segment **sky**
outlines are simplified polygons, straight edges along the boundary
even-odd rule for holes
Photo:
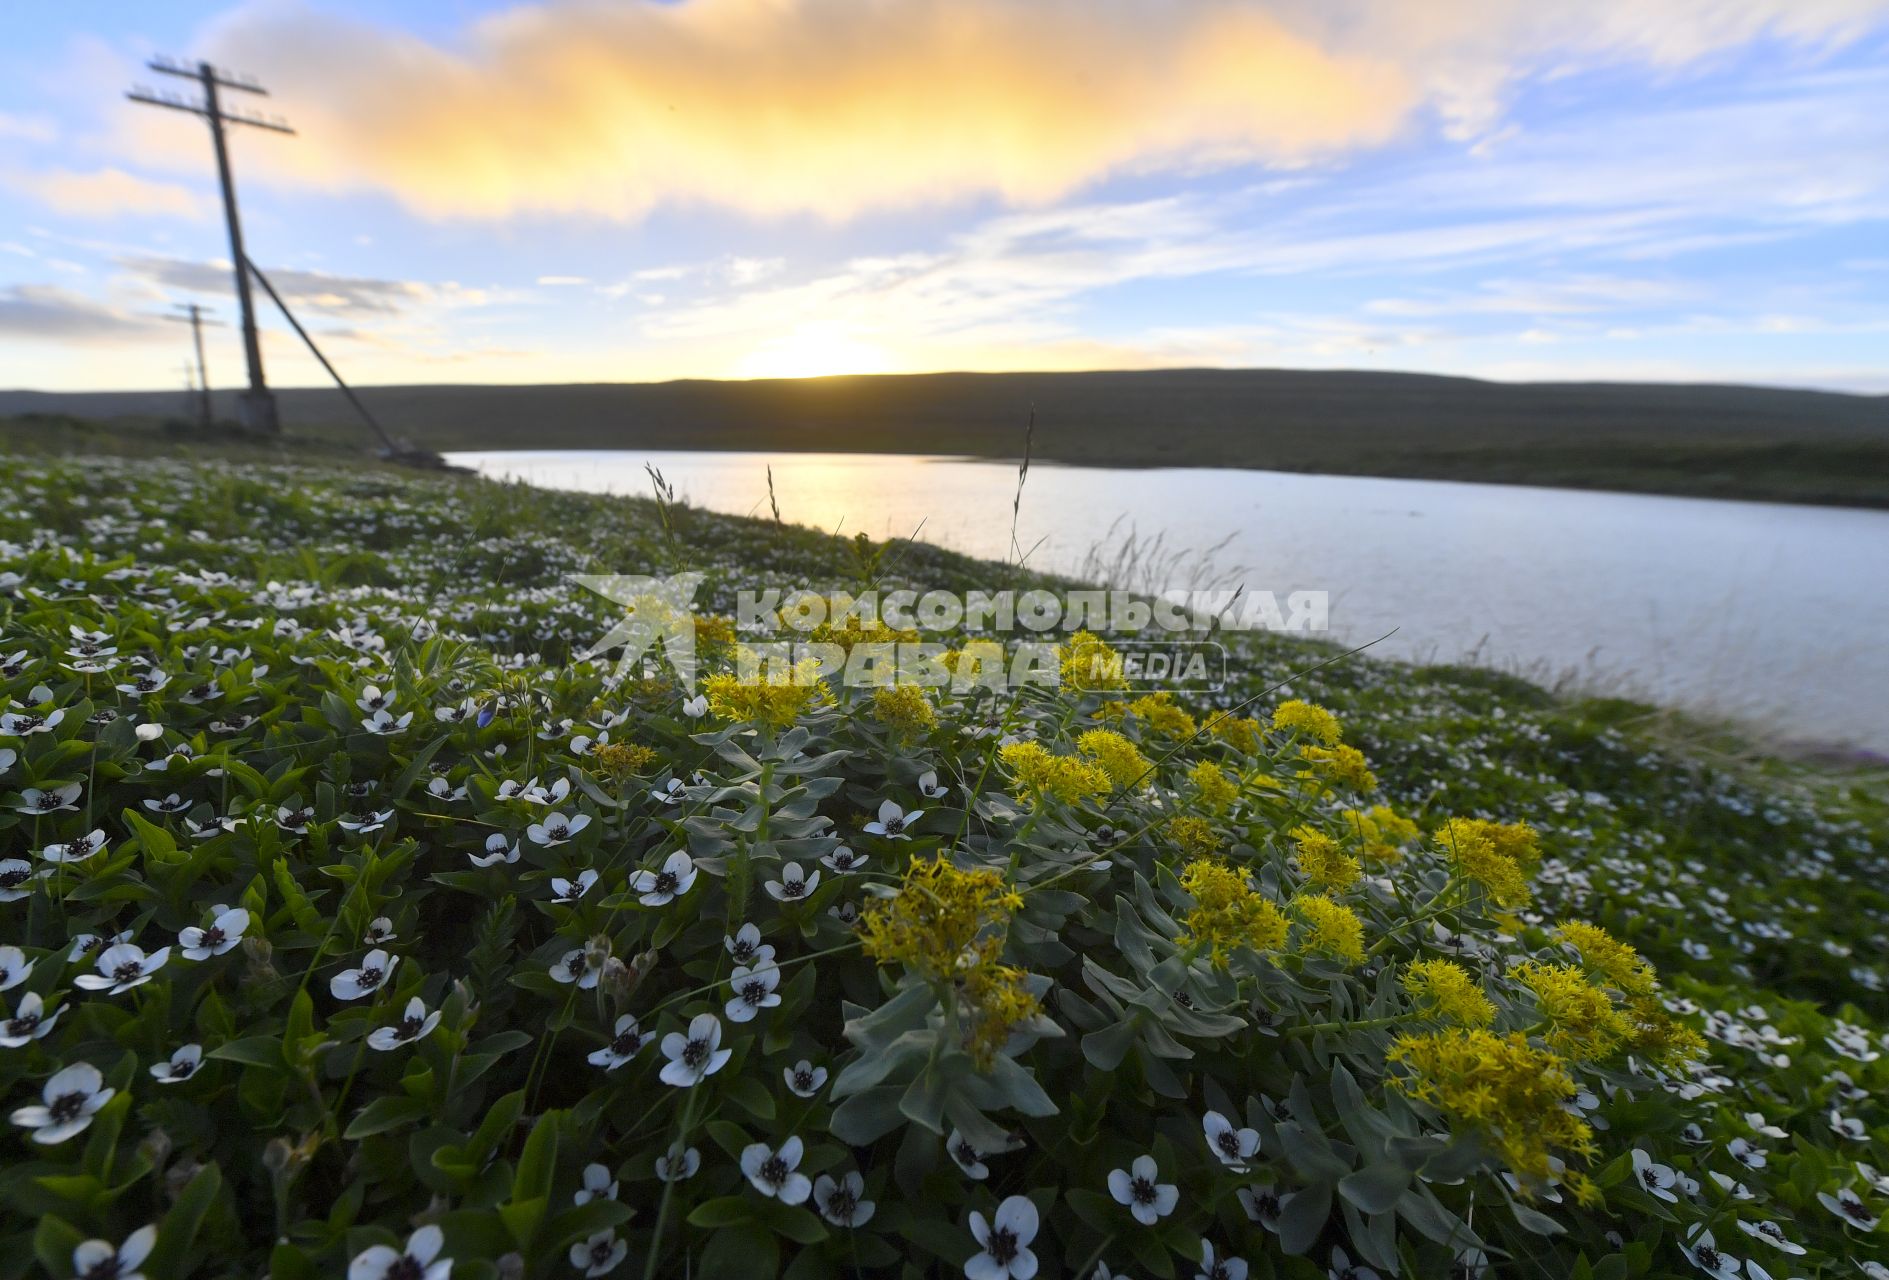
[[[293,124],[295,136],[235,127],[231,141],[249,253],[354,383],[586,382],[927,371],[1207,366],[1401,369],[1505,379],[1727,381],[1889,392],[1889,0],[758,0],[322,1],[89,0],[84,4],[8,6],[0,46],[0,387],[58,390],[181,387],[190,346],[179,303],[211,308],[208,365],[215,386],[242,381],[229,255],[205,123],[124,99],[131,87],[190,88],[144,67],[156,55],[209,60],[266,84],[269,98],[230,97]],[[264,360],[276,385],[319,385],[325,377],[264,301]]]

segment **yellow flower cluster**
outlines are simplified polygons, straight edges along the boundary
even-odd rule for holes
[[[994,963],[1003,930],[1023,902],[998,871],[986,868],[960,869],[945,859],[912,858],[896,896],[871,902],[863,910],[859,930],[863,952],[881,964],[902,964],[933,982],[954,980],[980,963]]]
[[[1058,651],[1060,678],[1065,687],[1079,691],[1118,690],[1127,688],[1121,655],[1099,637],[1087,631],[1079,631]]]
[[[658,758],[658,753],[648,746],[631,743],[600,743],[593,747],[592,754],[598,770],[617,780],[644,773]]]
[[[1415,823],[1397,814],[1386,806],[1378,805],[1366,810],[1348,808],[1340,811],[1339,817],[1359,838],[1365,856],[1378,863],[1392,863],[1402,859],[1404,846],[1415,841],[1421,832]]]
[[[1206,947],[1212,963],[1224,967],[1231,954],[1242,947],[1261,953],[1277,950],[1285,944],[1289,921],[1274,903],[1251,888],[1243,872],[1218,860],[1202,857],[1186,863],[1179,876],[1180,885],[1196,903],[1183,918],[1185,933],[1178,941],[1185,946]]]
[[[1109,775],[1099,765],[1078,756],[1055,755],[1035,741],[1025,740],[1000,747],[999,756],[1019,789],[1034,795],[1046,794],[1071,803],[1108,792],[1111,786]]]
[[[692,619],[696,646],[703,650],[728,649],[734,646],[737,636],[734,621],[730,618],[717,615],[696,615]]]
[[[1198,792],[1201,805],[1208,812],[1217,816],[1225,815],[1240,796],[1240,786],[1212,762],[1204,759],[1197,762],[1189,772],[1189,777]]]
[[[1296,732],[1329,746],[1337,744],[1342,736],[1342,728],[1336,717],[1323,707],[1294,698],[1282,703],[1272,712],[1271,727],[1277,732]]]
[[[809,637],[813,642],[837,645],[850,655],[855,646],[862,643],[880,643],[917,642],[920,637],[917,631],[894,629],[878,619],[863,623],[857,613],[847,613],[838,627],[830,621],[824,621],[814,628]]]
[[[826,684],[814,675],[818,665],[810,660],[796,669],[793,679],[743,681],[733,674],[720,673],[707,677],[704,687],[711,711],[717,718],[731,722],[760,722],[775,728],[790,727],[808,708],[825,704],[832,697]]]
[[[1455,873],[1481,885],[1499,907],[1521,906],[1529,901],[1530,891],[1522,865],[1502,847],[1519,848],[1519,841],[1511,834],[1498,845],[1496,833],[1512,830],[1483,820],[1455,818],[1445,823],[1437,837]]]
[[[1176,739],[1191,737],[1197,730],[1197,723],[1193,716],[1173,702],[1172,695],[1166,692],[1156,692],[1133,700],[1126,705],[1125,711],[1143,720],[1151,729],[1165,737]]]
[[[1511,974],[1534,995],[1545,1026],[1541,1034],[1549,1047],[1578,1062],[1608,1058],[1631,1033],[1631,1026],[1615,1006],[1609,992],[1589,982],[1578,967],[1529,960],[1512,967]]]
[[[1166,827],[1167,834],[1187,856],[1204,857],[1215,854],[1219,849],[1221,841],[1209,823],[1202,819],[1192,816],[1181,816],[1170,820]]]
[[[936,723],[936,712],[922,687],[911,684],[896,684],[875,688],[873,696],[873,713],[875,718],[887,726],[900,741],[909,741],[930,729]]]
[[[1493,1023],[1497,1012],[1474,976],[1460,964],[1447,959],[1425,959],[1411,962],[1404,967],[1401,984],[1412,997],[1422,1002],[1428,1015],[1444,1021],[1467,1027],[1486,1027]]]
[[[1578,1092],[1562,1058],[1550,1051],[1535,1047],[1520,1033],[1501,1036],[1482,1029],[1452,1029],[1395,1038],[1386,1057],[1408,1070],[1393,1081],[1400,1092],[1431,1105],[1457,1121],[1484,1130],[1524,1187],[1545,1182],[1550,1173],[1550,1156],[1560,1150],[1589,1156],[1594,1151],[1590,1126],[1563,1105]]]
[[[859,928],[863,952],[881,964],[901,964],[935,987],[953,991],[965,1047],[979,1067],[988,1066],[1015,1027],[1040,1013],[1040,1003],[1028,989],[1026,972],[999,962],[1008,924],[1022,900],[995,869],[960,869],[943,859],[912,859],[896,896],[867,905]]]
[[[1314,767],[1308,773],[1317,775],[1335,784],[1368,793],[1376,788],[1377,782],[1363,754],[1355,748],[1345,745],[1326,747],[1308,745],[1301,748],[1300,755]]]
[[[1363,924],[1351,909],[1322,895],[1309,894],[1296,897],[1288,904],[1301,923],[1300,951],[1323,954],[1352,963],[1363,961]]]
[[[1228,715],[1217,717],[1210,722],[1210,730],[1218,738],[1243,754],[1254,754],[1258,751],[1261,729],[1258,721],[1249,717],[1237,717]]]
[[[1587,969],[1628,996],[1650,996],[1657,988],[1655,969],[1630,946],[1617,940],[1603,928],[1581,921],[1570,921],[1559,926],[1556,933],[1561,940],[1574,946]]]
[[[1330,891],[1343,891],[1356,883],[1361,876],[1361,868],[1357,860],[1345,852],[1331,836],[1311,826],[1301,826],[1290,832],[1296,846],[1296,858],[1300,870],[1315,888]]]
[[[1153,767],[1132,741],[1111,730],[1096,729],[1081,733],[1077,743],[1080,753],[1093,759],[1116,788],[1128,788],[1147,778]]]

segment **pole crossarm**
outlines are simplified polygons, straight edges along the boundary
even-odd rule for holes
[[[211,115],[205,105],[178,95],[138,88],[127,93],[127,98],[135,102],[181,111],[207,119]],[[220,109],[217,116],[223,123],[243,125],[294,136],[296,131],[279,116],[267,117],[251,112]]]

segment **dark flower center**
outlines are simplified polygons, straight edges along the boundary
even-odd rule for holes
[[[58,1123],[68,1122],[78,1117],[88,1097],[87,1093],[75,1091],[61,1095],[48,1104],[48,1111],[52,1119]]]
[[[1846,1198],[1840,1202],[1843,1213],[1854,1221],[1860,1222],[1867,1221],[1870,1215],[1861,1201],[1856,1199]]]
[[[404,1017],[399,1025],[397,1036],[401,1039],[411,1039],[417,1036],[424,1021],[419,1017],[409,1015]]]
[[[960,1142],[956,1150],[957,1157],[960,1162],[967,1165],[979,1163],[979,1153],[967,1142]]]
[[[187,1059],[174,1060],[170,1065],[170,1077],[175,1080],[189,1077],[195,1070],[196,1064]]]
[[[805,880],[789,879],[782,882],[783,895],[792,898],[801,897],[805,891]]]
[[[857,1207],[857,1199],[850,1190],[842,1187],[835,1190],[828,1198],[827,1207],[829,1216],[840,1221],[850,1222],[854,1215]]]
[[[732,953],[733,957],[737,962],[745,964],[754,954],[756,949],[754,945],[744,940],[738,940],[735,945]]]
[[[629,1056],[635,1053],[641,1044],[641,1037],[635,1029],[619,1033],[611,1042],[612,1051],[620,1056]]]
[[[771,1184],[777,1185],[785,1181],[791,1171],[782,1157],[777,1154],[769,1157],[764,1163],[760,1171],[763,1179]]]
[[[1231,1130],[1221,1131],[1217,1139],[1217,1144],[1222,1154],[1228,1157],[1238,1157],[1240,1153],[1240,1142],[1238,1136]]]
[[[674,874],[666,870],[659,873],[655,880],[655,891],[660,894],[666,894],[673,893],[677,887],[678,881]]]
[[[560,840],[567,838],[569,833],[567,825],[563,823],[555,823],[547,825],[546,831],[552,838]]]
[[[389,1265],[383,1275],[383,1280],[424,1280],[425,1267],[410,1255],[403,1254]]]
[[[765,984],[757,980],[751,980],[743,985],[740,992],[740,998],[749,1005],[759,1007],[769,993]]]
[[[794,1075],[794,1085],[796,1089],[803,1091],[809,1091],[814,1087],[812,1074],[807,1071],[797,1070]]]
[[[115,1252],[109,1257],[102,1259],[82,1273],[81,1280],[115,1280],[121,1273],[122,1267],[119,1259]]]
[[[610,1238],[605,1238],[592,1243],[588,1252],[593,1266],[601,1266],[609,1260],[614,1250],[614,1240]]]
[[[1156,1196],[1156,1189],[1154,1184],[1146,1179],[1136,1176],[1131,1183],[1131,1195],[1136,1202],[1142,1204],[1151,1204],[1155,1202]]]
[[[692,1068],[701,1066],[706,1060],[709,1054],[709,1047],[707,1042],[703,1040],[691,1039],[685,1046],[681,1055],[681,1060],[685,1066]]]
[[[986,1249],[998,1266],[1007,1266],[1018,1255],[1019,1247],[1015,1233],[1007,1228],[997,1228],[991,1232]]]
[[[0,873],[0,886],[9,889],[27,880],[30,874],[27,869],[9,869]]]
[[[128,961],[114,968],[112,976],[116,981],[123,982],[139,977],[143,971],[143,963],[136,961]]]
[[[212,948],[223,943],[227,938],[220,926],[212,926],[204,931],[201,938],[201,945]]]
[[[358,985],[366,987],[377,986],[382,978],[383,972],[380,968],[369,966],[360,970],[358,981]]]

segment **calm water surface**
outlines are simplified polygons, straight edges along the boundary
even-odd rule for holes
[[[1441,482],[1208,469],[1123,470],[1034,463],[1025,486],[1016,537],[1035,568],[1091,574],[1133,540],[1142,550],[1132,558],[1161,578],[1136,587],[1246,584],[1249,590],[1328,590],[1334,637],[1356,643],[1398,629],[1377,651],[1421,660],[1463,660],[1750,721],[1790,737],[1889,750],[1889,512]],[[487,474],[554,488],[647,495],[649,461],[697,506],[734,514],[768,514],[767,466],[785,519],[851,535],[913,536],[983,558],[1011,558],[1014,464],[915,456],[693,452],[512,451],[448,455]]]

